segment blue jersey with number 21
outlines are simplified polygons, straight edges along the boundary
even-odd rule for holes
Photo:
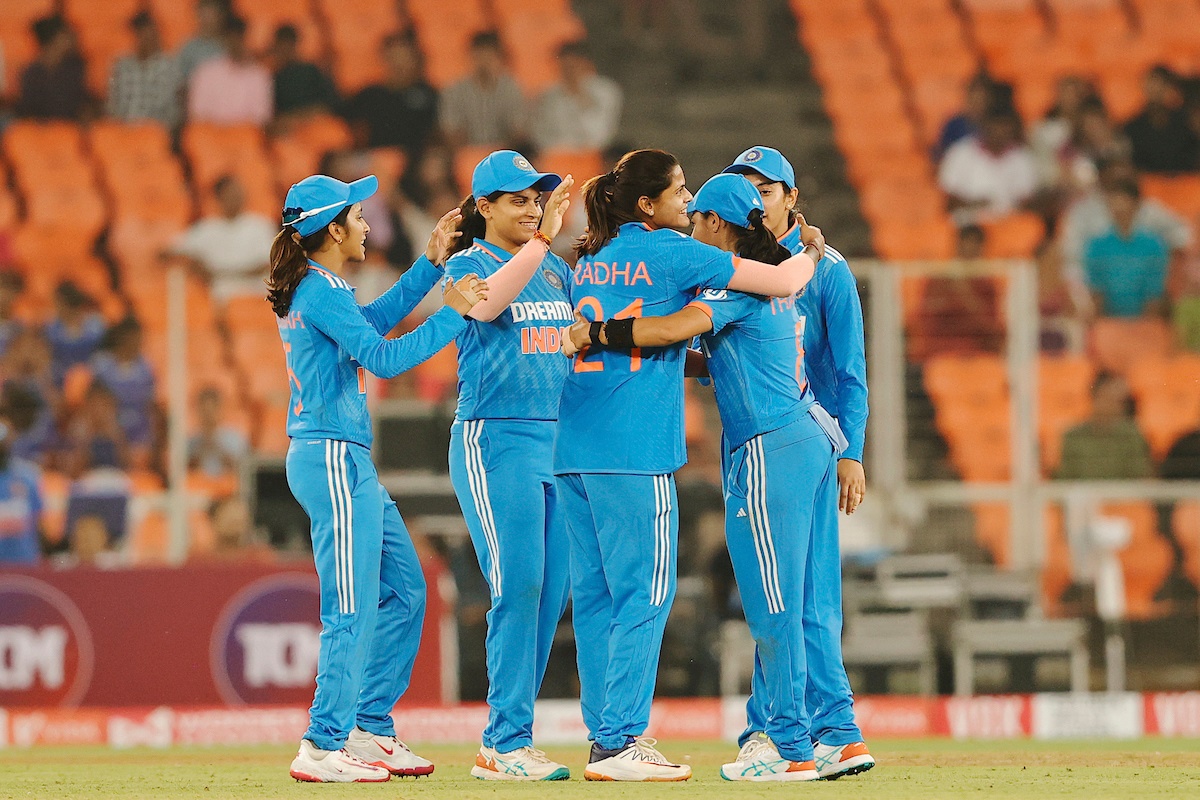
[[[658,348],[635,348],[629,351],[583,349],[574,359],[561,398],[555,452],[555,474],[580,473],[662,474],[674,472],[686,462],[683,417],[684,395],[683,369],[686,347],[685,343]],[[581,259],[572,272],[569,287],[571,302],[589,320],[667,315],[682,309],[704,288],[726,288],[735,271],[735,256],[670,229],[651,229],[640,223],[623,224],[615,237],[595,254]]]

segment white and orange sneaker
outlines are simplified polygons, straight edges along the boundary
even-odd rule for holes
[[[387,769],[371,765],[349,753],[344,749],[334,751],[320,750],[310,740],[304,739],[301,743],[298,753],[291,765],[290,776],[298,781],[313,782],[385,782],[390,780],[391,774]]]
[[[784,758],[778,751],[774,743],[764,733],[758,733],[743,745],[735,761],[722,766],[720,772],[722,779],[733,781],[770,782],[814,781],[820,779],[814,761],[797,762]]]
[[[675,764],[669,761],[655,748],[656,740],[648,737],[637,737],[622,748],[610,751],[599,748],[594,742],[584,777],[590,781],[615,781],[666,782],[687,781],[691,776],[691,766]]]
[[[385,769],[391,774],[406,777],[419,777],[431,774],[434,770],[434,765],[429,761],[414,754],[409,747],[395,736],[375,735],[356,727],[349,736],[345,746],[347,752],[369,764]]]
[[[530,746],[522,747],[506,753],[501,753],[492,748],[481,746],[475,765],[471,770],[471,774],[478,779],[505,781],[556,781],[569,779],[571,771],[564,765],[550,760],[544,752]]]
[[[876,763],[865,743],[861,741],[839,746],[824,745],[819,743],[814,746],[814,759],[821,778],[825,780],[835,780],[841,777],[859,774],[871,769]]]

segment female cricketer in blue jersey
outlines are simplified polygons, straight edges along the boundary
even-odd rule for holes
[[[841,569],[836,509],[852,514],[865,497],[866,483],[862,462],[868,411],[863,316],[856,282],[844,256],[828,246],[812,280],[796,301],[803,322],[806,369],[817,401],[835,417],[849,444],[836,465],[839,487],[836,506],[820,516],[825,525],[814,531],[813,555],[816,613],[806,622],[809,656],[808,706],[812,716],[817,766],[823,778],[834,778],[869,770],[875,763],[855,722],[851,688],[845,672],[841,651],[842,608]],[[800,232],[803,219],[796,210],[798,195],[793,166],[774,148],[758,146],[745,150],[724,172],[742,174],[759,189],[764,205],[766,225],[792,253],[802,248]],[[744,748],[765,728],[768,711],[764,701],[762,671],[756,667],[748,713],[748,725],[740,740]]]
[[[722,460],[725,468],[726,536],[747,619],[756,642],[770,715],[765,729],[736,761],[721,768],[726,780],[799,781],[818,779],[805,702],[807,675],[803,617],[812,603],[809,557],[813,530],[828,499],[836,493],[835,455],[846,446],[838,426],[816,402],[805,378],[802,322],[796,312],[795,298],[773,298],[709,289],[683,310],[664,317],[644,317],[632,323],[633,345],[657,347],[701,338],[724,431]],[[763,205],[757,189],[740,175],[721,174],[706,182],[689,206],[697,240],[743,256],[778,263],[791,255],[763,225]],[[589,338],[590,327],[581,322],[571,328],[572,345],[595,346],[607,339],[602,325],[597,341]]]
[[[357,305],[353,288],[339,275],[347,262],[363,261],[369,227],[361,215],[361,201],[375,193],[378,183],[374,175],[348,184],[318,174],[293,185],[287,195],[282,229],[271,247],[268,299],[276,316],[286,358],[290,392],[287,428],[291,441],[285,464],[289,487],[310,518],[314,560],[320,583],[322,625],[315,695],[308,728],[289,773],[298,780],[319,782],[386,781],[393,775],[425,775],[433,771],[432,763],[413,754],[396,736],[391,710],[408,685],[419,642],[425,602],[425,584],[415,549],[393,500],[378,480],[371,457],[372,429],[365,396],[365,371],[390,378],[420,363],[448,344],[467,324],[465,316],[487,293],[487,285],[472,274],[445,288],[445,305],[416,330],[394,341],[383,338],[443,276],[439,266],[457,235],[458,209],[441,219],[424,254],[394,287],[368,306]]]
[[[569,770],[533,747],[534,703],[545,672],[555,632],[566,605],[569,577],[567,536],[551,466],[559,397],[568,366],[559,353],[562,329],[573,319],[566,288],[570,269],[560,257],[548,251],[548,242],[559,232],[572,178],[536,172],[525,157],[508,149],[489,154],[474,169],[470,196],[462,204],[461,236],[445,269],[449,278],[475,273],[487,279],[492,295],[469,312],[470,323],[458,336],[458,403],[449,452],[450,476],[491,596],[486,643],[489,717],[472,775],[491,780],[560,780],[569,778]],[[541,253],[532,275],[527,270],[512,284],[520,293],[503,297],[499,287],[521,249],[527,245]],[[540,193],[552,190],[543,216]]]
[[[683,433],[683,344],[664,347],[578,353],[567,377],[560,405],[554,464],[571,542],[571,581],[583,716],[594,742],[585,778],[599,780],[687,780],[691,768],[670,762],[642,735],[648,723],[663,629],[674,594],[678,514],[672,473],[687,461]],[[619,334],[636,316],[668,314],[681,309],[704,288],[729,288],[788,298],[805,286],[819,257],[820,232],[810,228],[815,253],[796,255],[776,266],[738,257],[680,233],[690,224],[686,205],[691,199],[678,160],[664,151],[642,150],[626,154],[610,173],[587,181],[582,190],[589,230],[576,248],[580,258],[569,283],[572,304],[597,325],[608,316],[610,329]]]

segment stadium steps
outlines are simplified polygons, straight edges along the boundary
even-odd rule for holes
[[[820,88],[810,73],[808,58],[796,41],[796,23],[784,0],[766,0],[758,5],[766,16],[760,58],[746,53],[739,34],[742,29],[738,13],[744,4],[715,0],[700,0],[695,4],[704,35],[703,54],[674,40],[664,41],[654,50],[658,57],[629,57],[645,48],[645,43],[626,41],[621,28],[620,2],[608,0],[592,3],[575,2],[575,10],[587,27],[600,72],[615,78],[625,90],[625,105],[620,138],[629,147],[660,147],[676,154],[687,169],[689,185],[694,192],[705,179],[727,165],[738,152],[755,143],[775,145],[785,152],[795,167],[806,216],[825,230],[832,244],[848,256],[870,255],[869,229],[862,217],[822,105]]]

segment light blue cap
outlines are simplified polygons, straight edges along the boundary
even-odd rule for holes
[[[763,146],[754,146],[741,153],[733,163],[722,172],[727,173],[738,173],[757,172],[771,181],[781,182],[789,189],[796,188],[794,169],[787,159],[776,149]]]
[[[541,191],[554,190],[563,180],[558,174],[537,172],[525,157],[513,150],[500,150],[490,154],[477,165],[472,175],[471,190],[474,198],[485,197],[495,192],[519,192],[529,188],[535,188]]]
[[[348,184],[326,175],[313,175],[293,185],[287,193],[282,218],[283,226],[292,225],[303,238],[326,227],[346,207],[372,196],[378,190],[378,179],[372,174]]]
[[[741,227],[749,227],[749,214],[755,209],[763,212],[764,208],[759,190],[741,175],[724,173],[714,176],[704,183],[688,205],[687,211],[689,215],[696,212],[715,212],[721,219]]]

